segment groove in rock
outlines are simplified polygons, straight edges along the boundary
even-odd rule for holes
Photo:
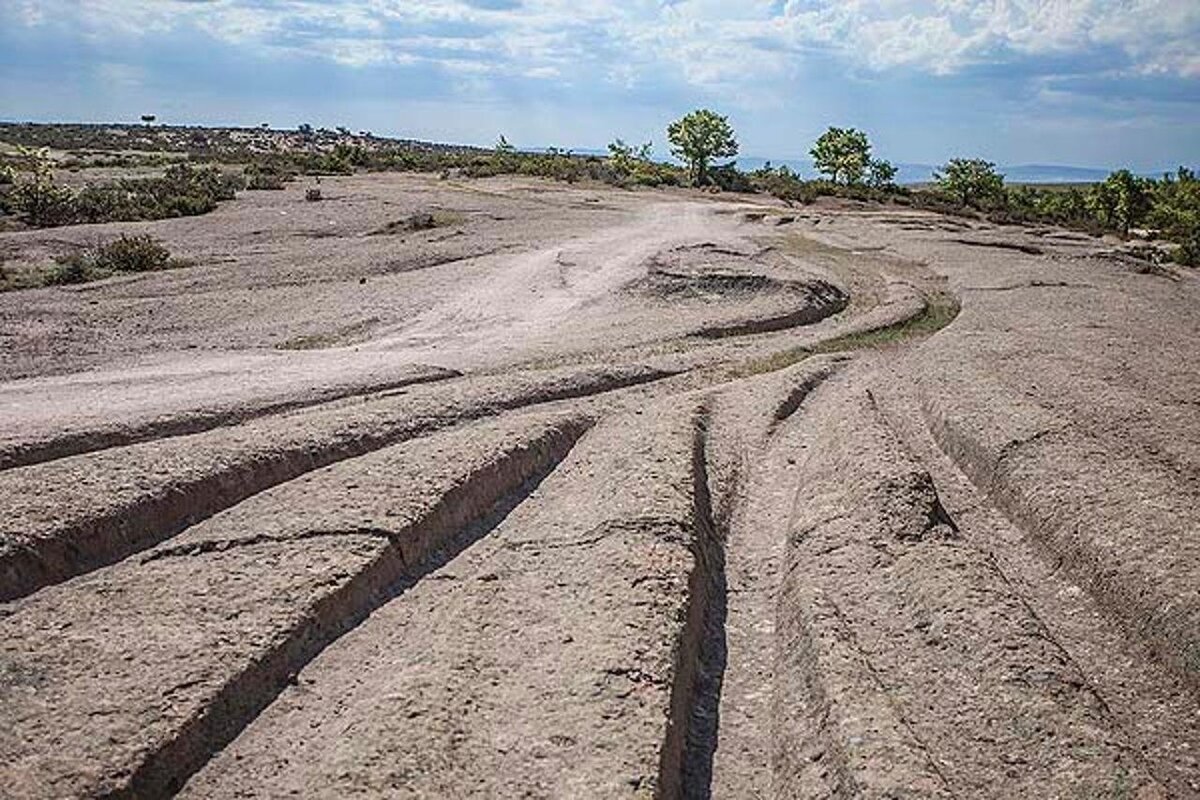
[[[961,238],[950,239],[955,243],[978,247],[1012,250],[1024,253],[1030,255],[1041,255],[1045,252],[1040,248],[1035,246],[1003,241],[990,241]]]
[[[791,390],[786,398],[777,406],[770,424],[769,433],[773,433],[778,426],[795,414],[808,396],[828,378],[832,375],[836,366],[836,362],[826,368],[804,377],[802,381]]]
[[[1069,532],[1040,516],[1021,487],[1009,485],[1004,480],[1005,462],[1031,442],[1062,433],[1057,430],[1042,430],[1026,438],[1006,445],[993,457],[964,429],[949,418],[941,415],[926,399],[920,404],[926,425],[938,448],[968,480],[972,486],[1021,531],[1028,536],[1039,557],[1071,577],[1127,634],[1143,643],[1152,656],[1179,679],[1194,689],[1200,686],[1193,631],[1188,629],[1184,611],[1167,612],[1171,602],[1162,597],[1157,586],[1135,568],[1117,569],[1104,566],[1103,558],[1091,543],[1073,538]]]
[[[0,449],[0,471],[43,463],[71,456],[131,445],[151,440],[177,437],[237,425],[267,416],[278,415],[302,409],[309,409],[354,398],[395,391],[404,387],[438,382],[462,376],[458,371],[440,369],[436,372],[368,386],[339,387],[324,396],[298,400],[284,400],[253,408],[227,411],[215,410],[172,419],[150,421],[131,427],[105,431],[78,431],[44,442],[37,442]]]
[[[692,543],[694,566],[689,579],[686,627],[679,642],[674,683],[672,687],[670,720],[660,762],[659,796],[669,798],[711,798],[712,764],[718,741],[720,692],[726,665],[726,587],[724,533],[718,530],[714,520],[708,478],[706,443],[709,413],[704,407],[696,420],[693,443],[693,473],[694,527]]]
[[[155,494],[104,515],[84,520],[55,534],[0,552],[0,603],[17,599],[38,590],[116,562],[173,537],[185,529],[260,492],[320,468],[461,423],[470,422],[512,410],[564,400],[581,398],[657,381],[679,373],[665,370],[649,370],[611,375],[585,383],[543,387],[531,394],[514,396],[442,416],[421,418],[370,433],[354,431],[322,450],[313,450],[304,443],[226,463],[223,469]]]
[[[304,620],[274,647],[224,685],[211,704],[181,727],[177,734],[141,763],[122,787],[103,796],[113,798],[171,797],[217,752],[235,738],[295,679],[298,672],[324,649],[366,619],[377,608],[398,597],[423,578],[490,533],[558,467],[590,424],[577,422],[551,432],[533,444],[509,453],[492,463],[443,496],[428,513],[395,537],[373,562],[337,590],[319,599]]]
[[[809,304],[797,310],[776,316],[739,322],[711,325],[695,331],[692,335],[704,339],[716,339],[773,332],[813,324],[841,312],[849,305],[850,296],[836,287],[825,283],[815,290]]]

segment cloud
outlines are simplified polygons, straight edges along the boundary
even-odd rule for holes
[[[384,96],[388,103],[441,103],[454,126],[468,107],[538,107],[543,117],[513,112],[512,119],[538,134],[589,115],[620,119],[639,114],[649,133],[686,107],[710,103],[765,128],[783,115],[796,122],[787,137],[809,136],[814,128],[832,122],[911,131],[915,141],[936,117],[946,137],[963,118],[998,145],[1018,114],[1042,120],[1069,113],[1076,129],[1119,115],[1135,115],[1163,126],[1165,140],[1195,151],[1200,97],[1200,3],[1195,0],[738,0],[317,0],[0,0],[0,65],[8,65],[11,86],[23,61],[102,85],[168,93],[175,97],[214,97],[260,93],[262,104],[291,96],[298,109],[318,96],[349,102]],[[776,140],[793,152],[805,149],[780,133]],[[57,56],[43,59],[32,43]],[[95,78],[98,63],[110,79]]]
[[[661,78],[663,70],[696,87],[738,92],[756,79],[790,75],[809,52],[833,53],[847,69],[869,77],[901,68],[931,75],[952,75],[978,65],[1013,63],[1104,49],[1121,52],[1124,72],[1200,79],[1200,56],[1193,45],[1200,30],[1200,3],[1190,0],[751,0],[734,5],[722,0],[593,0],[585,4],[557,0],[95,0],[83,4],[67,0],[17,3],[15,21],[25,27],[52,24],[50,20],[69,20],[83,35],[137,37],[190,27],[232,44],[284,51],[302,51],[351,66],[439,59],[439,41],[457,39],[453,49],[487,54],[486,63],[495,72],[557,80],[589,68],[597,79],[630,83]],[[445,67],[474,70],[480,58],[459,59],[446,53]]]

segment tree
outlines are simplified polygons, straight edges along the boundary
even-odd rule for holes
[[[853,184],[861,182],[865,171],[871,162],[870,157],[871,146],[866,134],[853,128],[830,127],[816,142],[810,152],[818,172],[829,176],[834,183]]]
[[[898,170],[894,165],[885,160],[876,160],[872,159],[869,163],[867,182],[872,188],[883,189],[894,187],[894,183]]]
[[[672,154],[688,164],[694,185],[702,185],[708,180],[708,169],[713,159],[736,157],[739,149],[734,132],[726,117],[706,109],[698,109],[671,123],[667,131]]]
[[[995,164],[982,159],[955,158],[950,160],[941,170],[934,173],[934,178],[940,188],[950,194],[964,206],[976,205],[980,202],[1003,196],[1004,184],[1003,176],[995,171]]]
[[[1191,170],[1181,167],[1175,176],[1167,174],[1155,186],[1154,207],[1148,221],[1161,230],[1166,237],[1179,245],[1174,258],[1180,263],[1192,266],[1200,265],[1200,178]]]
[[[141,114],[141,120],[144,124],[149,125],[153,124],[156,119],[156,115],[152,114]]]
[[[609,159],[618,170],[628,173],[640,162],[649,162],[653,143],[649,142],[637,146],[625,143],[622,139],[618,138],[608,145]]]
[[[1129,170],[1123,169],[1109,175],[1104,182],[1094,185],[1089,193],[1087,201],[1089,209],[1100,223],[1107,227],[1118,230],[1122,235],[1127,235],[1132,226],[1143,219],[1151,208],[1151,196],[1149,182],[1135,176]]]

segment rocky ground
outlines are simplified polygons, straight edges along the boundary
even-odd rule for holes
[[[203,218],[0,233],[0,255],[24,270],[122,231],[152,232],[193,267],[0,296],[0,797],[1054,798],[1197,798],[1200,794],[1200,289],[1195,273],[1149,267],[1110,242],[1052,229],[1010,228],[896,208],[784,207],[753,197],[419,176],[365,175],[323,181],[323,202],[304,202],[304,186],[245,194]],[[432,214],[435,227],[408,226],[412,214]]]

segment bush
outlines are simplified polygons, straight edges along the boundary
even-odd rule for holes
[[[1200,180],[1192,170],[1180,167],[1176,175],[1165,175],[1153,188],[1154,205],[1148,217],[1149,223],[1161,230],[1164,237],[1178,245],[1174,257],[1177,262],[1189,266],[1200,266]]]
[[[168,166],[161,177],[123,179],[109,185],[88,185],[78,191],[55,184],[45,172],[14,186],[6,205],[23,215],[29,224],[39,227],[98,222],[152,220],[171,217],[199,215],[214,210],[219,202],[232,199],[245,184],[242,176],[224,173],[216,166],[196,167],[185,163]]]
[[[294,176],[281,170],[273,165],[262,165],[252,164],[245,167],[243,172],[246,188],[253,190],[282,190],[286,182],[292,180]]]
[[[95,249],[94,262],[98,270],[110,272],[142,272],[166,269],[171,263],[171,252],[159,241],[148,233],[138,235],[124,235]]]
[[[322,201],[322,193],[320,187],[314,187],[306,190],[305,196],[305,200],[311,202]]]
[[[190,262],[172,257],[169,249],[154,237],[148,234],[120,235],[117,239],[90,249],[57,258],[55,266],[43,279],[44,285],[63,285],[83,283],[121,274],[157,271],[188,266]]]
[[[723,191],[749,193],[754,192],[754,187],[749,175],[739,170],[733,165],[711,166],[708,171],[709,182]]]
[[[1087,205],[1092,214],[1104,227],[1114,229],[1126,236],[1131,228],[1144,220],[1151,209],[1152,196],[1151,192],[1152,182],[1134,176],[1127,170],[1120,170],[1109,175],[1104,182],[1093,185],[1087,197]]]

